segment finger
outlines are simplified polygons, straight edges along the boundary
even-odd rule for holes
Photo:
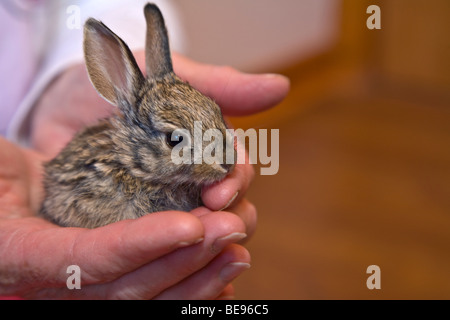
[[[232,300],[234,299],[235,291],[233,286],[230,282],[224,289],[215,299],[216,300]]]
[[[204,227],[205,233],[204,241],[195,245],[182,248],[149,263],[148,264],[125,275],[113,282],[100,285],[94,285],[83,288],[81,293],[95,296],[102,299],[150,299],[161,293],[166,289],[175,285],[204,267],[228,245],[242,239],[245,235],[245,227],[241,219],[233,214],[225,212],[208,214],[200,217]]]
[[[250,164],[244,147],[237,143],[238,160],[241,156],[245,157],[243,161],[238,161],[231,174],[229,174],[222,182],[205,187],[202,191],[202,199],[205,206],[214,211],[226,210],[227,208],[240,201],[244,196],[254,177],[254,170],[252,165]]]
[[[234,205],[228,208],[227,211],[235,214],[240,217],[246,226],[246,231],[247,237],[238,243],[243,243],[249,240],[253,235],[255,231],[257,223],[257,211],[255,206],[250,202],[244,198]]]
[[[204,231],[203,226],[199,219],[190,214],[182,212],[161,212],[151,214],[135,220],[126,220],[103,227],[91,230],[78,228],[65,228],[57,227],[39,218],[32,218],[1,221],[0,248],[0,256],[8,257],[7,261],[0,261],[0,268],[5,267],[2,271],[2,279],[9,279],[10,289],[14,289],[14,294],[24,294],[28,291],[43,287],[65,287],[67,278],[66,270],[69,265],[78,265],[82,272],[82,285],[111,281],[178,248],[202,241]]]
[[[222,293],[229,283],[246,270],[250,268],[250,256],[248,252],[244,247],[235,244],[231,244],[224,249],[220,255],[204,268],[180,283],[166,290],[155,298],[161,300],[185,299],[202,300],[215,298]]]
[[[225,210],[242,199],[250,185],[253,175],[253,168],[247,164],[236,165],[232,174],[231,174],[219,183],[205,187],[202,191],[202,199],[205,206],[214,211],[220,211]]]
[[[290,86],[289,79],[281,75],[269,74],[255,75],[242,73],[230,67],[222,67],[198,63],[191,60],[181,55],[174,53],[173,55],[174,69],[177,75],[184,80],[188,81],[194,87],[204,94],[211,97],[219,104],[226,115],[235,116],[247,115],[265,110],[274,106],[280,102],[288,93]]]
[[[234,214],[241,218],[246,227],[246,231],[247,237],[238,243],[243,243],[252,237],[255,231],[257,222],[257,211],[254,205],[245,198],[239,201],[228,208],[227,208],[226,212],[229,212]],[[191,211],[191,214],[196,215],[194,216],[200,217],[204,215],[211,214],[213,211],[205,207],[200,207]]]

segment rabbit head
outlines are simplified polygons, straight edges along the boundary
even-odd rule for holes
[[[160,10],[154,4],[147,4],[144,9],[147,25],[146,48],[146,78],[141,72],[130,50],[123,40],[102,23],[92,18],[87,21],[84,28],[84,50],[86,64],[90,80],[100,95],[112,104],[118,107],[118,113],[110,120],[115,129],[111,135],[118,161],[136,177],[165,185],[190,184],[202,185],[214,183],[222,179],[233,169],[235,160],[225,159],[225,152],[234,151],[234,142],[227,130],[220,108],[213,100],[205,96],[175,75],[173,70],[166,27]],[[222,161],[197,163],[194,161],[195,141],[199,143],[202,151],[212,144],[218,146],[217,150],[222,150]],[[223,138],[200,141],[194,139],[196,123],[201,123],[202,134],[209,129],[215,129],[222,133]],[[180,152],[188,161],[179,164],[173,161],[173,150],[182,143],[184,144]]]

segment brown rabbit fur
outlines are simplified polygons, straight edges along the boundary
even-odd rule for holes
[[[202,121],[203,130],[214,128],[224,132],[224,140],[216,142],[233,148],[233,142],[225,133],[227,129],[219,107],[211,100],[178,78],[173,72],[167,33],[162,15],[155,5],[147,4],[144,9],[147,25],[146,54],[146,65],[147,79],[142,75],[131,52],[125,43],[102,23],[90,18],[84,26],[84,51],[89,78],[101,96],[119,108],[117,114],[101,121],[97,125],[86,128],[76,135],[55,159],[45,165],[44,185],[46,194],[40,213],[49,220],[62,226],[94,228],[125,219],[132,219],[155,211],[174,210],[189,211],[201,205],[201,190],[203,186],[222,180],[233,168],[234,164],[174,164],[171,159],[172,146],[167,139],[176,128],[188,129],[192,137],[194,130],[194,121]]]

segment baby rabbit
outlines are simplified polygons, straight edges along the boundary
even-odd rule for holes
[[[94,228],[125,219],[133,219],[155,211],[174,210],[189,211],[201,205],[201,190],[203,186],[220,181],[233,170],[235,160],[209,163],[195,161],[174,163],[171,156],[173,149],[180,143],[188,141],[193,136],[196,122],[201,121],[203,133],[208,129],[219,129],[223,134],[223,140],[214,142],[222,148],[234,148],[233,138],[226,134],[227,128],[220,109],[210,98],[206,97],[176,76],[173,71],[167,32],[162,14],[155,4],[147,4],[144,9],[147,24],[146,47],[146,78],[142,75],[128,45],[101,22],[91,18],[84,25],[84,54],[90,80],[100,95],[118,108],[117,114],[79,132],[55,158],[45,165],[44,186],[46,194],[40,213],[45,218],[61,226]],[[181,151],[189,160],[194,158],[194,148],[189,144]],[[203,149],[212,143],[201,140],[199,147]],[[179,133],[178,129],[184,129],[185,135]]]

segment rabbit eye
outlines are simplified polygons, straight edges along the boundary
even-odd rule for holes
[[[167,133],[166,136],[166,141],[169,147],[173,148],[174,147],[178,144],[182,142],[183,140],[183,136],[180,134],[175,134],[172,138],[172,133]]]

